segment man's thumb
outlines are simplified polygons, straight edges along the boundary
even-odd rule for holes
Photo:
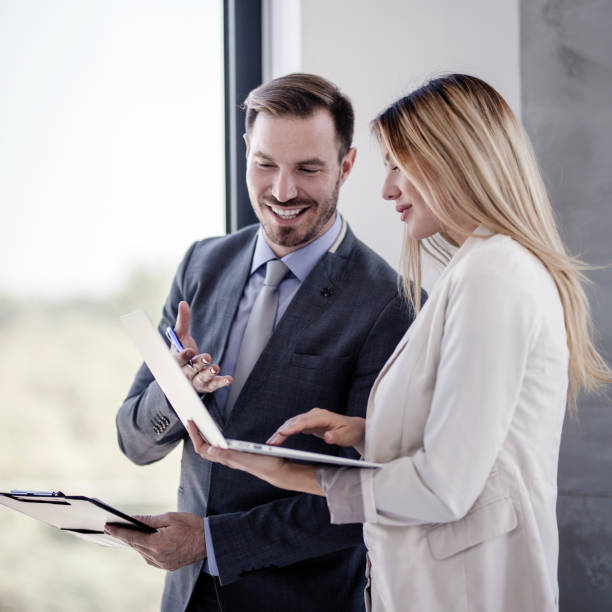
[[[156,528],[166,526],[167,521],[162,519],[162,515],[155,516],[145,515],[134,515],[133,518],[151,527]]]

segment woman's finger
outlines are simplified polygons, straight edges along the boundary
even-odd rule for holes
[[[270,445],[274,445],[278,446],[282,445],[287,438],[289,436],[285,436],[277,432],[275,432],[266,442],[266,444]]]
[[[308,429],[302,426],[303,424],[299,421],[295,421],[291,422],[286,422],[278,428],[276,432],[265,442],[270,445],[281,445],[291,436],[301,433],[311,433]]]
[[[268,441],[269,444],[279,444],[285,441],[289,437],[298,433],[313,434],[322,437],[325,431],[334,425],[333,418],[341,416],[326,410],[315,408],[308,412],[296,416],[283,423]]]

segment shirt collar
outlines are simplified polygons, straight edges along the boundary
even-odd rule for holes
[[[341,215],[337,212],[335,220],[331,227],[323,234],[307,245],[290,253],[281,259],[287,266],[292,273],[301,283],[308,275],[326,252],[331,248],[339,234],[342,227]],[[263,227],[259,227],[250,273],[252,274],[263,265],[276,256],[266,241],[263,234]]]

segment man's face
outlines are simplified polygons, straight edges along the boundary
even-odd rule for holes
[[[341,161],[337,160],[339,147],[331,114],[325,110],[320,110],[305,118],[291,116],[275,117],[262,111],[258,114],[249,134],[244,136],[247,146],[247,164],[246,181],[253,209],[263,228],[265,237],[272,250],[280,257],[309,243],[325,232],[334,222],[339,189],[351,170],[355,156],[355,149],[350,149]]]

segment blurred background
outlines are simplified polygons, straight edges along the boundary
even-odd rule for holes
[[[223,68],[222,3],[218,0],[0,0],[0,204],[2,211],[0,250],[0,492],[16,489],[51,490],[96,497],[128,513],[153,514],[174,509],[181,449],[155,465],[138,467],[126,460],[117,447],[114,419],[141,359],[119,324],[119,315],[142,307],[157,321],[178,261],[193,240],[225,232]],[[0,611],[159,610],[164,573],[149,566],[132,550],[102,549],[0,506]]]
[[[140,360],[118,323],[118,315],[142,307],[157,321],[176,266],[191,241],[235,229],[250,209],[243,186],[242,116],[237,106],[251,86],[295,70],[320,73],[347,91],[355,106],[357,163],[341,195],[340,208],[355,232],[397,268],[402,232],[391,206],[379,197],[383,167],[367,124],[374,115],[429,76],[448,71],[473,73],[494,84],[524,121],[538,155],[564,239],[572,252],[601,267],[611,264],[612,169],[612,2],[602,0],[275,0],[0,0],[0,333],[0,491],[25,488],[94,496],[129,513],[151,514],[175,509],[180,448],[155,465],[134,467],[117,448],[114,419]],[[134,551],[98,548],[0,506],[0,611],[158,610],[164,573],[146,565]],[[610,399],[582,397],[578,419],[566,422],[559,473],[560,570],[561,611],[604,610],[612,607],[612,460]],[[589,271],[595,328],[603,353],[612,360],[612,268]],[[424,284],[430,289],[439,271],[429,263]]]

